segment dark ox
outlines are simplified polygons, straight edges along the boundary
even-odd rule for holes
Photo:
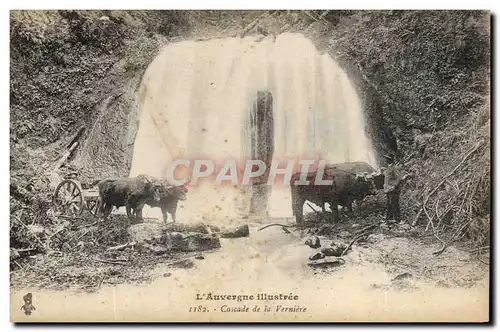
[[[105,220],[112,211],[113,206],[118,207],[125,206],[127,215],[130,220],[133,220],[132,209],[136,215],[134,220],[137,222],[142,221],[142,215],[136,212],[141,211],[147,200],[156,201],[160,201],[160,196],[159,191],[161,184],[156,182],[145,176],[139,176],[135,178],[125,178],[102,180],[97,183],[99,190],[99,206],[98,211]]]
[[[349,162],[345,163],[331,164],[326,165],[325,170],[325,174],[332,170],[336,170],[343,171],[350,173],[354,175],[361,173],[368,175],[367,179],[373,183],[375,189],[380,190],[384,188],[384,174],[383,170],[375,170],[372,166],[365,162]],[[377,191],[374,191],[369,193],[361,198],[355,200],[359,208],[365,196],[370,195],[375,195]],[[347,205],[339,204],[345,207],[352,212],[352,200]],[[324,205],[323,210],[324,212]]]
[[[330,170],[342,170],[353,174],[362,173],[367,173],[373,176],[373,182],[377,190],[383,189],[384,185],[384,175],[382,171],[377,171],[371,166],[365,162],[346,162],[348,163],[327,164],[325,168],[325,172],[328,172]]]
[[[331,168],[325,171],[324,180],[333,180],[332,185],[317,185],[313,183],[316,177],[316,172],[309,172],[307,176],[308,185],[298,185],[294,183],[300,178],[300,172],[291,176],[291,183],[292,210],[298,224],[303,223],[303,205],[307,200],[324,208],[324,203],[329,203],[333,214],[333,221],[337,222],[339,218],[338,205],[349,206],[353,200],[362,200],[365,196],[376,194],[375,186],[369,176],[347,172],[343,170]]]
[[[152,199],[147,200],[146,204],[152,207],[160,207],[162,212],[163,217],[163,221],[166,223],[168,220],[168,213],[170,213],[174,223],[176,220],[176,213],[178,201],[182,201],[186,200],[187,196],[188,189],[183,185],[178,186],[162,186],[159,191],[160,197],[159,201]],[[137,211],[137,215],[142,218],[142,208]]]

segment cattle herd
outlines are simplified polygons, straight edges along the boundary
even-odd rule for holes
[[[346,207],[350,212],[354,201],[359,206],[364,198],[369,195],[375,195],[377,190],[384,189],[384,169],[376,170],[365,162],[349,162],[351,163],[332,164],[326,165],[323,180],[333,180],[331,185],[319,185],[313,184],[316,177],[316,172],[308,172],[306,179],[311,184],[303,185],[294,184],[301,176],[300,172],[293,174],[290,182],[291,186],[292,208],[297,224],[303,224],[303,207],[306,200],[321,207],[325,212],[325,203],[329,203],[333,218],[333,222],[337,222],[339,218],[338,206]],[[118,208],[125,206],[127,215],[130,220],[137,222],[142,222],[142,209],[146,204],[152,207],[159,207],[162,212],[164,223],[168,221],[168,213],[171,214],[173,222],[176,222],[176,212],[178,201],[186,200],[188,190],[185,184],[177,186],[168,185],[156,178],[145,175],[140,175],[134,178],[126,178],[102,180],[93,183],[99,188],[99,202],[98,213],[101,219],[106,219],[114,207]]]
[[[368,164],[364,162],[350,162],[352,163],[332,164],[325,166],[324,180],[333,180],[332,185],[293,185],[300,175],[300,173],[294,174],[291,179],[292,210],[298,224],[303,223],[303,206],[305,201],[309,201],[321,207],[325,212],[325,203],[329,203],[333,216],[333,221],[337,222],[339,217],[338,208],[339,205],[345,207],[352,212],[352,204],[355,200],[359,205],[364,198],[369,195],[375,195],[378,189],[383,189],[384,185],[384,174],[380,170],[376,171]],[[307,178],[307,180],[312,182],[316,176],[316,172],[309,172]]]
[[[142,210],[145,204],[154,207],[160,207],[163,215],[164,223],[168,220],[168,213],[171,213],[174,223],[176,219],[176,212],[178,201],[186,199],[187,189],[185,185],[175,186],[164,184],[159,179],[144,175],[140,175],[134,178],[125,178],[97,181],[92,185],[97,185],[99,192],[99,197],[98,214],[102,219],[106,219],[111,212],[113,207],[119,208],[125,206],[128,218],[136,222],[142,222]]]

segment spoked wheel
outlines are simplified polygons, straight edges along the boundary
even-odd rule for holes
[[[84,208],[82,191],[80,185],[75,181],[71,179],[65,179],[56,188],[53,200],[54,205],[60,213],[69,216],[80,216]]]

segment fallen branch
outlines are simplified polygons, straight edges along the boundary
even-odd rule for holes
[[[272,223],[274,224],[270,224],[263,227],[257,230],[260,231],[269,227],[274,226],[280,226],[284,228],[294,228],[298,226],[292,225],[285,225],[278,223]]]
[[[340,256],[341,257],[345,255],[346,253],[354,243],[356,241],[362,237],[368,235],[368,232],[365,232],[353,238],[353,239],[349,244],[344,250]]]
[[[478,256],[477,258],[480,262],[484,264],[489,265],[489,263],[484,261]]]
[[[484,246],[482,247],[476,248],[469,251],[471,253],[478,251],[485,250],[489,250],[490,248],[490,246]]]
[[[49,236],[48,235],[48,240],[49,240],[56,235],[65,229],[68,225],[69,224],[62,223],[56,231]]]
[[[131,247],[137,244],[136,242],[132,242],[128,243],[108,248],[107,251],[115,251],[123,249],[129,247]]]
[[[91,231],[93,229],[88,228],[90,229],[88,229],[81,234],[76,240],[74,240],[75,242],[78,241]]]
[[[34,251],[38,249],[35,248],[22,248],[18,249],[13,249],[16,250],[17,252],[21,252]]]
[[[365,232],[367,230],[380,225],[380,223],[374,223],[376,224],[372,224],[368,226],[367,226],[360,230],[355,233],[355,234],[359,234]]]
[[[105,260],[97,258],[93,259],[98,262],[105,263],[120,265],[128,265],[122,261],[110,260]]]
[[[423,202],[422,206],[418,212],[413,222],[412,221],[412,226],[415,226],[420,216],[424,209],[424,207],[431,196],[446,182],[447,178],[454,174],[467,159],[483,144],[483,141],[480,141],[473,149],[467,153],[460,163],[455,166],[455,168],[442,179],[439,183],[425,198]]]
[[[436,233],[433,233],[434,237],[439,240],[442,244],[442,247],[438,250],[432,253],[434,255],[438,255],[442,253],[446,248],[448,244],[440,238],[438,237]]]
[[[64,153],[61,158],[57,161],[53,169],[55,171],[57,171],[66,161],[79,144],[78,140],[77,142],[76,140]]]

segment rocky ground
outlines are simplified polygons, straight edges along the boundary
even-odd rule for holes
[[[14,290],[27,288],[51,290],[67,289],[94,292],[106,286],[127,283],[134,284],[149,283],[158,278],[168,277],[177,270],[193,268],[200,259],[213,260],[214,267],[219,264],[221,255],[232,255],[224,252],[232,249],[225,246],[225,238],[249,238],[258,250],[269,250],[275,254],[281,252],[278,264],[292,261],[295,267],[306,266],[315,274],[336,274],[347,268],[361,265],[384,270],[394,278],[391,284],[373,282],[373,287],[396,287],[401,290],[415,290],[415,283],[422,282],[439,287],[471,287],[487,276],[489,269],[489,251],[487,247],[471,249],[471,245],[462,241],[458,243],[445,239],[446,247],[422,225],[412,226],[405,222],[397,224],[383,222],[383,197],[374,197],[367,200],[361,209],[356,209],[351,213],[345,212],[341,214],[342,222],[335,224],[330,223],[331,213],[306,213],[306,224],[299,228],[289,221],[275,220],[259,220],[258,225],[247,219],[241,226],[227,231],[200,223],[166,225],[152,219],[140,224],[130,225],[124,215],[114,215],[104,224],[95,225],[95,219],[81,219],[64,233],[66,240],[59,250],[53,250],[43,254],[33,254],[13,250],[10,263],[16,265],[11,273],[11,285]],[[290,247],[301,247],[299,251],[285,252]],[[258,242],[262,235],[267,238],[264,244]],[[253,225],[249,231],[248,224]]]

